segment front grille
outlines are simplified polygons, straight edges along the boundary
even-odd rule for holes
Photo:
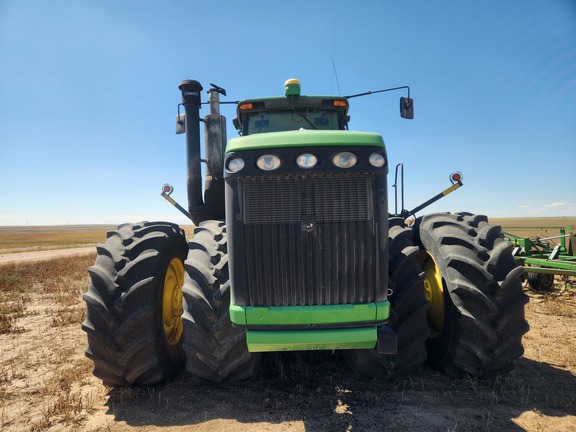
[[[303,216],[312,216],[319,222],[369,221],[372,213],[370,206],[372,191],[372,178],[365,175],[357,174],[345,176],[325,173],[314,176],[299,176],[293,175],[252,177],[241,180],[244,198],[243,221],[247,224],[287,223],[300,222]]]
[[[382,290],[382,256],[374,208],[376,175],[369,173],[345,174],[334,172],[311,175],[282,175],[239,178],[235,188],[238,210],[234,218],[233,236],[231,240],[235,304],[249,306],[270,306],[347,304],[380,301]]]

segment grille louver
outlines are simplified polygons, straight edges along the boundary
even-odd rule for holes
[[[323,173],[315,175],[287,175],[248,177],[239,179],[238,189],[240,210],[240,217],[235,220],[235,244],[242,253],[235,253],[235,265],[240,268],[245,282],[234,288],[246,291],[239,296],[246,299],[246,305],[259,306],[317,305],[362,303],[376,301],[377,293],[381,288],[378,231],[374,218],[374,175],[365,173]],[[313,230],[302,229],[305,221],[314,222]]]

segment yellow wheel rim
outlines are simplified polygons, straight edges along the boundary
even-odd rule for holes
[[[184,277],[184,267],[182,261],[175,257],[170,263],[167,270],[164,283],[163,298],[163,325],[166,341],[171,345],[175,345],[180,341],[183,331],[183,325],[181,320],[182,310],[182,289]]]
[[[431,255],[426,252],[422,252],[420,259],[421,268],[425,271],[424,287],[426,297],[429,303],[427,314],[428,321],[431,333],[431,337],[436,337],[442,330],[444,319],[444,298],[442,278],[439,269]]]

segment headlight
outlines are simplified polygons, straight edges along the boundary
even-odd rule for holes
[[[341,152],[334,155],[332,159],[333,163],[338,167],[343,168],[350,168],[356,165],[357,161],[357,157],[353,153],[349,152]]]
[[[238,158],[233,158],[228,161],[227,164],[227,170],[230,172],[234,173],[238,172],[243,169],[243,168],[245,164],[244,160],[242,158],[236,157]]]
[[[369,161],[371,165],[378,168],[382,167],[386,164],[386,160],[385,156],[381,153],[372,153],[369,157]]]
[[[296,158],[296,163],[299,167],[304,169],[308,169],[312,168],[317,165],[318,161],[317,157],[314,155],[309,153],[305,153],[300,155]]]
[[[271,171],[276,169],[280,167],[281,161],[279,157],[275,155],[265,154],[267,155],[260,156],[257,160],[257,166],[261,169],[267,171]]]

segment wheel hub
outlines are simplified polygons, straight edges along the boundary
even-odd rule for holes
[[[425,294],[429,304],[427,315],[429,325],[431,333],[431,337],[436,337],[442,330],[444,319],[444,292],[442,280],[439,270],[433,258],[427,252],[423,252],[420,258],[421,267],[425,273],[424,286]]]
[[[184,268],[182,263],[179,258],[174,258],[170,263],[167,270],[164,283],[163,298],[163,325],[166,341],[171,345],[176,345],[181,339],[183,331],[183,325],[181,319],[183,309],[182,302],[182,288],[184,277]]]

